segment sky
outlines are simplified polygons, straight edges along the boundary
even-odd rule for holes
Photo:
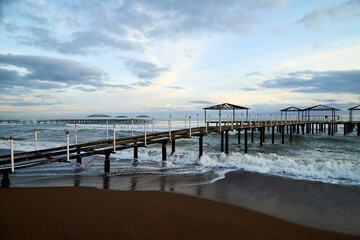
[[[283,0],[199,0],[195,1],[181,0],[104,0],[100,1],[92,0],[0,0],[0,119],[21,118],[43,118],[80,117],[89,114],[107,114],[120,115],[127,113],[171,114],[201,111],[203,107],[226,102],[251,108],[251,112],[274,112],[289,106],[306,107],[322,104],[345,109],[360,104],[360,0],[299,1]]]

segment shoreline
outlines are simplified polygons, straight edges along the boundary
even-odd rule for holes
[[[75,187],[48,187],[46,188],[17,188],[1,189],[0,208],[1,213],[0,222],[2,237],[9,239],[27,239],[31,238],[44,239],[96,239],[119,238],[142,239],[146,238],[159,239],[217,239],[221,238],[228,239],[287,239],[359,239],[359,237],[333,232],[324,231],[295,224],[235,206],[181,194],[155,191],[106,191],[93,188]]]

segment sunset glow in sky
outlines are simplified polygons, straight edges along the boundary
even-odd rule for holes
[[[117,113],[148,112],[167,113],[195,111],[209,105],[226,102],[249,107],[255,112],[275,111],[288,106],[308,107],[317,104],[324,104],[345,109],[360,104],[360,0],[331,1],[249,0],[159,1],[137,0],[133,1],[107,0],[102,1],[88,0],[49,1],[45,0],[0,0],[0,100],[0,118],[31,117],[81,116],[91,113]]]

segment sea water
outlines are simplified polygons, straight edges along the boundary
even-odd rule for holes
[[[133,149],[120,150],[111,155],[111,174],[116,176],[137,175],[142,174],[164,176],[196,176],[194,184],[209,183],[224,178],[226,173],[232,171],[245,171],[278,176],[286,178],[316,181],[334,184],[360,186],[360,137],[356,135],[356,131],[344,136],[342,125],[338,125],[338,132],[329,137],[327,133],[298,135],[294,133],[292,142],[286,134],[285,144],[281,144],[281,134],[275,133],[275,144],[271,144],[271,132],[266,131],[266,139],[264,144],[260,147],[259,138],[259,133],[255,132],[254,143],[251,143],[251,138],[248,132],[249,154],[244,154],[244,132],[241,132],[241,145],[237,140],[237,131],[229,131],[229,155],[220,152],[220,133],[211,133],[204,137],[204,155],[199,159],[199,138],[195,137],[176,140],[176,152],[171,156],[171,144],[167,144],[167,162],[162,162],[161,144],[155,144],[139,148],[138,161],[133,160]],[[35,140],[34,129],[37,128],[38,150],[66,145],[66,132],[70,133],[70,143],[75,144],[75,124],[42,124],[38,125],[26,124],[12,124],[2,123],[0,127],[0,149],[10,149],[9,137],[14,137],[14,151],[35,151]],[[89,177],[94,176],[100,176],[104,174],[104,156],[92,156],[83,158],[82,162],[87,165],[79,167],[66,163],[54,163],[16,170],[16,179],[12,183],[21,183],[28,179],[45,178],[53,178],[77,175]],[[106,139],[106,124],[77,124],[77,144]],[[155,120],[154,125],[151,120],[147,122],[147,133],[169,131],[168,120]],[[131,123],[115,124],[116,138],[123,137],[128,137],[132,135],[132,128]],[[145,130],[144,122],[134,124],[133,131],[134,135],[143,135]],[[182,129],[186,126],[184,120],[172,120],[172,130]],[[108,138],[113,139],[113,125],[108,125]],[[194,120],[191,127],[195,127],[199,124]],[[203,122],[198,125],[203,126]]]

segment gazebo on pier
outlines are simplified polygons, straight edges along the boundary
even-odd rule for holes
[[[355,106],[351,108],[347,109],[349,110],[349,121],[352,122],[353,120],[353,111],[358,110],[360,110],[360,105],[356,105],[358,106]]]
[[[207,121],[207,113],[206,115],[207,110],[218,110],[219,112],[220,117],[221,115],[221,111],[224,110],[232,110],[233,112],[232,120],[235,121],[235,111],[238,110],[246,110],[246,121],[248,121],[248,111],[250,108],[245,107],[232,104],[228,103],[222,103],[224,104],[220,104],[208,107],[203,108],[205,112],[205,124]]]
[[[280,109],[281,113],[281,120],[282,118],[283,112],[285,112],[285,121],[287,121],[287,113],[290,112],[298,112],[298,120],[300,120],[300,113],[301,111],[303,117],[303,110],[299,108],[292,106],[281,110]]]
[[[335,116],[336,111],[340,111],[340,109],[335,108],[323,105],[315,105],[315,106],[303,109],[303,110],[305,113],[305,118],[307,117],[308,122],[310,119],[310,112],[313,111],[326,111],[331,112],[331,121],[335,121],[336,114]]]

